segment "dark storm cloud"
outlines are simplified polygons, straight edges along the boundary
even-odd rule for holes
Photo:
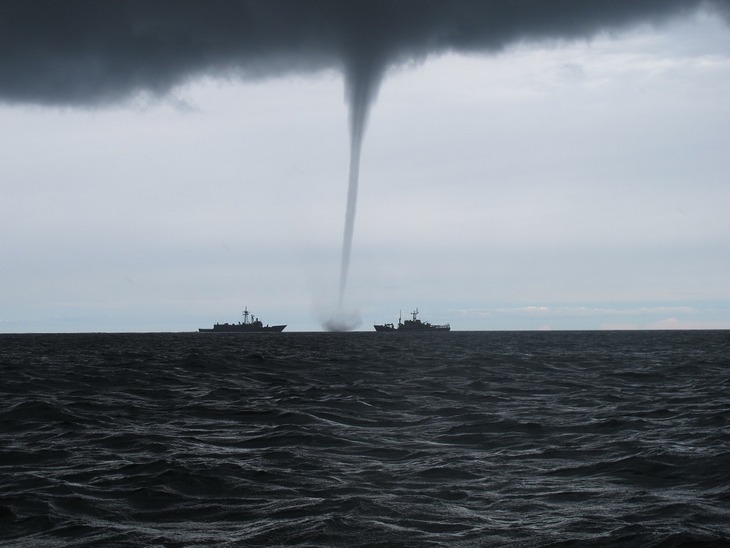
[[[109,1],[7,0],[0,5],[0,101],[75,105],[96,104],[119,100],[141,91],[160,95],[186,80],[203,75],[231,75],[249,78],[331,69],[342,70],[347,78],[350,104],[370,100],[385,69],[392,64],[420,59],[446,51],[494,51],[516,41],[591,37],[598,32],[685,14],[700,7],[728,11],[728,0],[466,0],[449,2],[430,0],[339,0],[185,1],[171,0]]]

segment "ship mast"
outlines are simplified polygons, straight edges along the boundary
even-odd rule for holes
[[[248,316],[249,318],[249,313],[246,306],[243,312],[244,322],[242,323],[247,324],[249,323]]]

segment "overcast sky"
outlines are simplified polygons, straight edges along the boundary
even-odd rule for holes
[[[140,57],[127,57],[112,37],[94,58],[93,39],[62,48],[66,36],[78,36],[108,16],[78,3],[88,16],[59,22],[47,3],[10,3],[0,39],[0,332],[139,331],[191,331],[223,321],[239,322],[244,305],[265,323],[288,324],[288,331],[317,331],[337,301],[350,154],[352,89],[362,85],[370,108],[362,147],[357,212],[344,308],[361,319],[360,330],[372,330],[372,324],[395,321],[418,306],[423,320],[469,330],[515,329],[730,328],[730,34],[726,2],[699,3],[707,9],[649,10],[672,2],[614,2],[645,7],[645,13],[587,11],[575,15],[516,0],[487,15],[473,14],[474,28],[490,20],[483,33],[454,33],[464,27],[463,12],[447,33],[438,24],[448,18],[437,9],[411,30],[405,13],[385,30],[379,17],[358,19],[352,47],[317,40],[320,14],[330,3],[298,3],[294,19],[306,27],[292,44],[266,40],[260,57],[253,46],[201,49],[177,66],[173,39],[165,55],[152,56],[137,33],[129,40]],[[146,13],[129,18],[137,30]],[[217,36],[215,16],[205,32]]]

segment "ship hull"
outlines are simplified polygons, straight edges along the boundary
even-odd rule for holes
[[[450,326],[433,325],[424,327],[408,328],[408,327],[398,329],[398,331],[405,332],[434,332],[432,331],[446,332],[450,331]]]
[[[433,326],[412,328],[400,326],[401,327],[392,327],[385,325],[374,325],[375,331],[380,332],[415,333],[432,332],[436,331],[441,332],[450,332],[450,326]]]
[[[213,332],[218,333],[276,333],[281,332],[285,329],[286,325],[265,326],[260,327],[244,324],[217,324],[212,328],[200,328],[198,332],[205,333]]]

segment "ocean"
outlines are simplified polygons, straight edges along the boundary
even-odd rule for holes
[[[602,332],[299,333],[263,334],[0,334],[0,545],[5,546],[570,546],[730,546],[730,331],[620,331]]]

